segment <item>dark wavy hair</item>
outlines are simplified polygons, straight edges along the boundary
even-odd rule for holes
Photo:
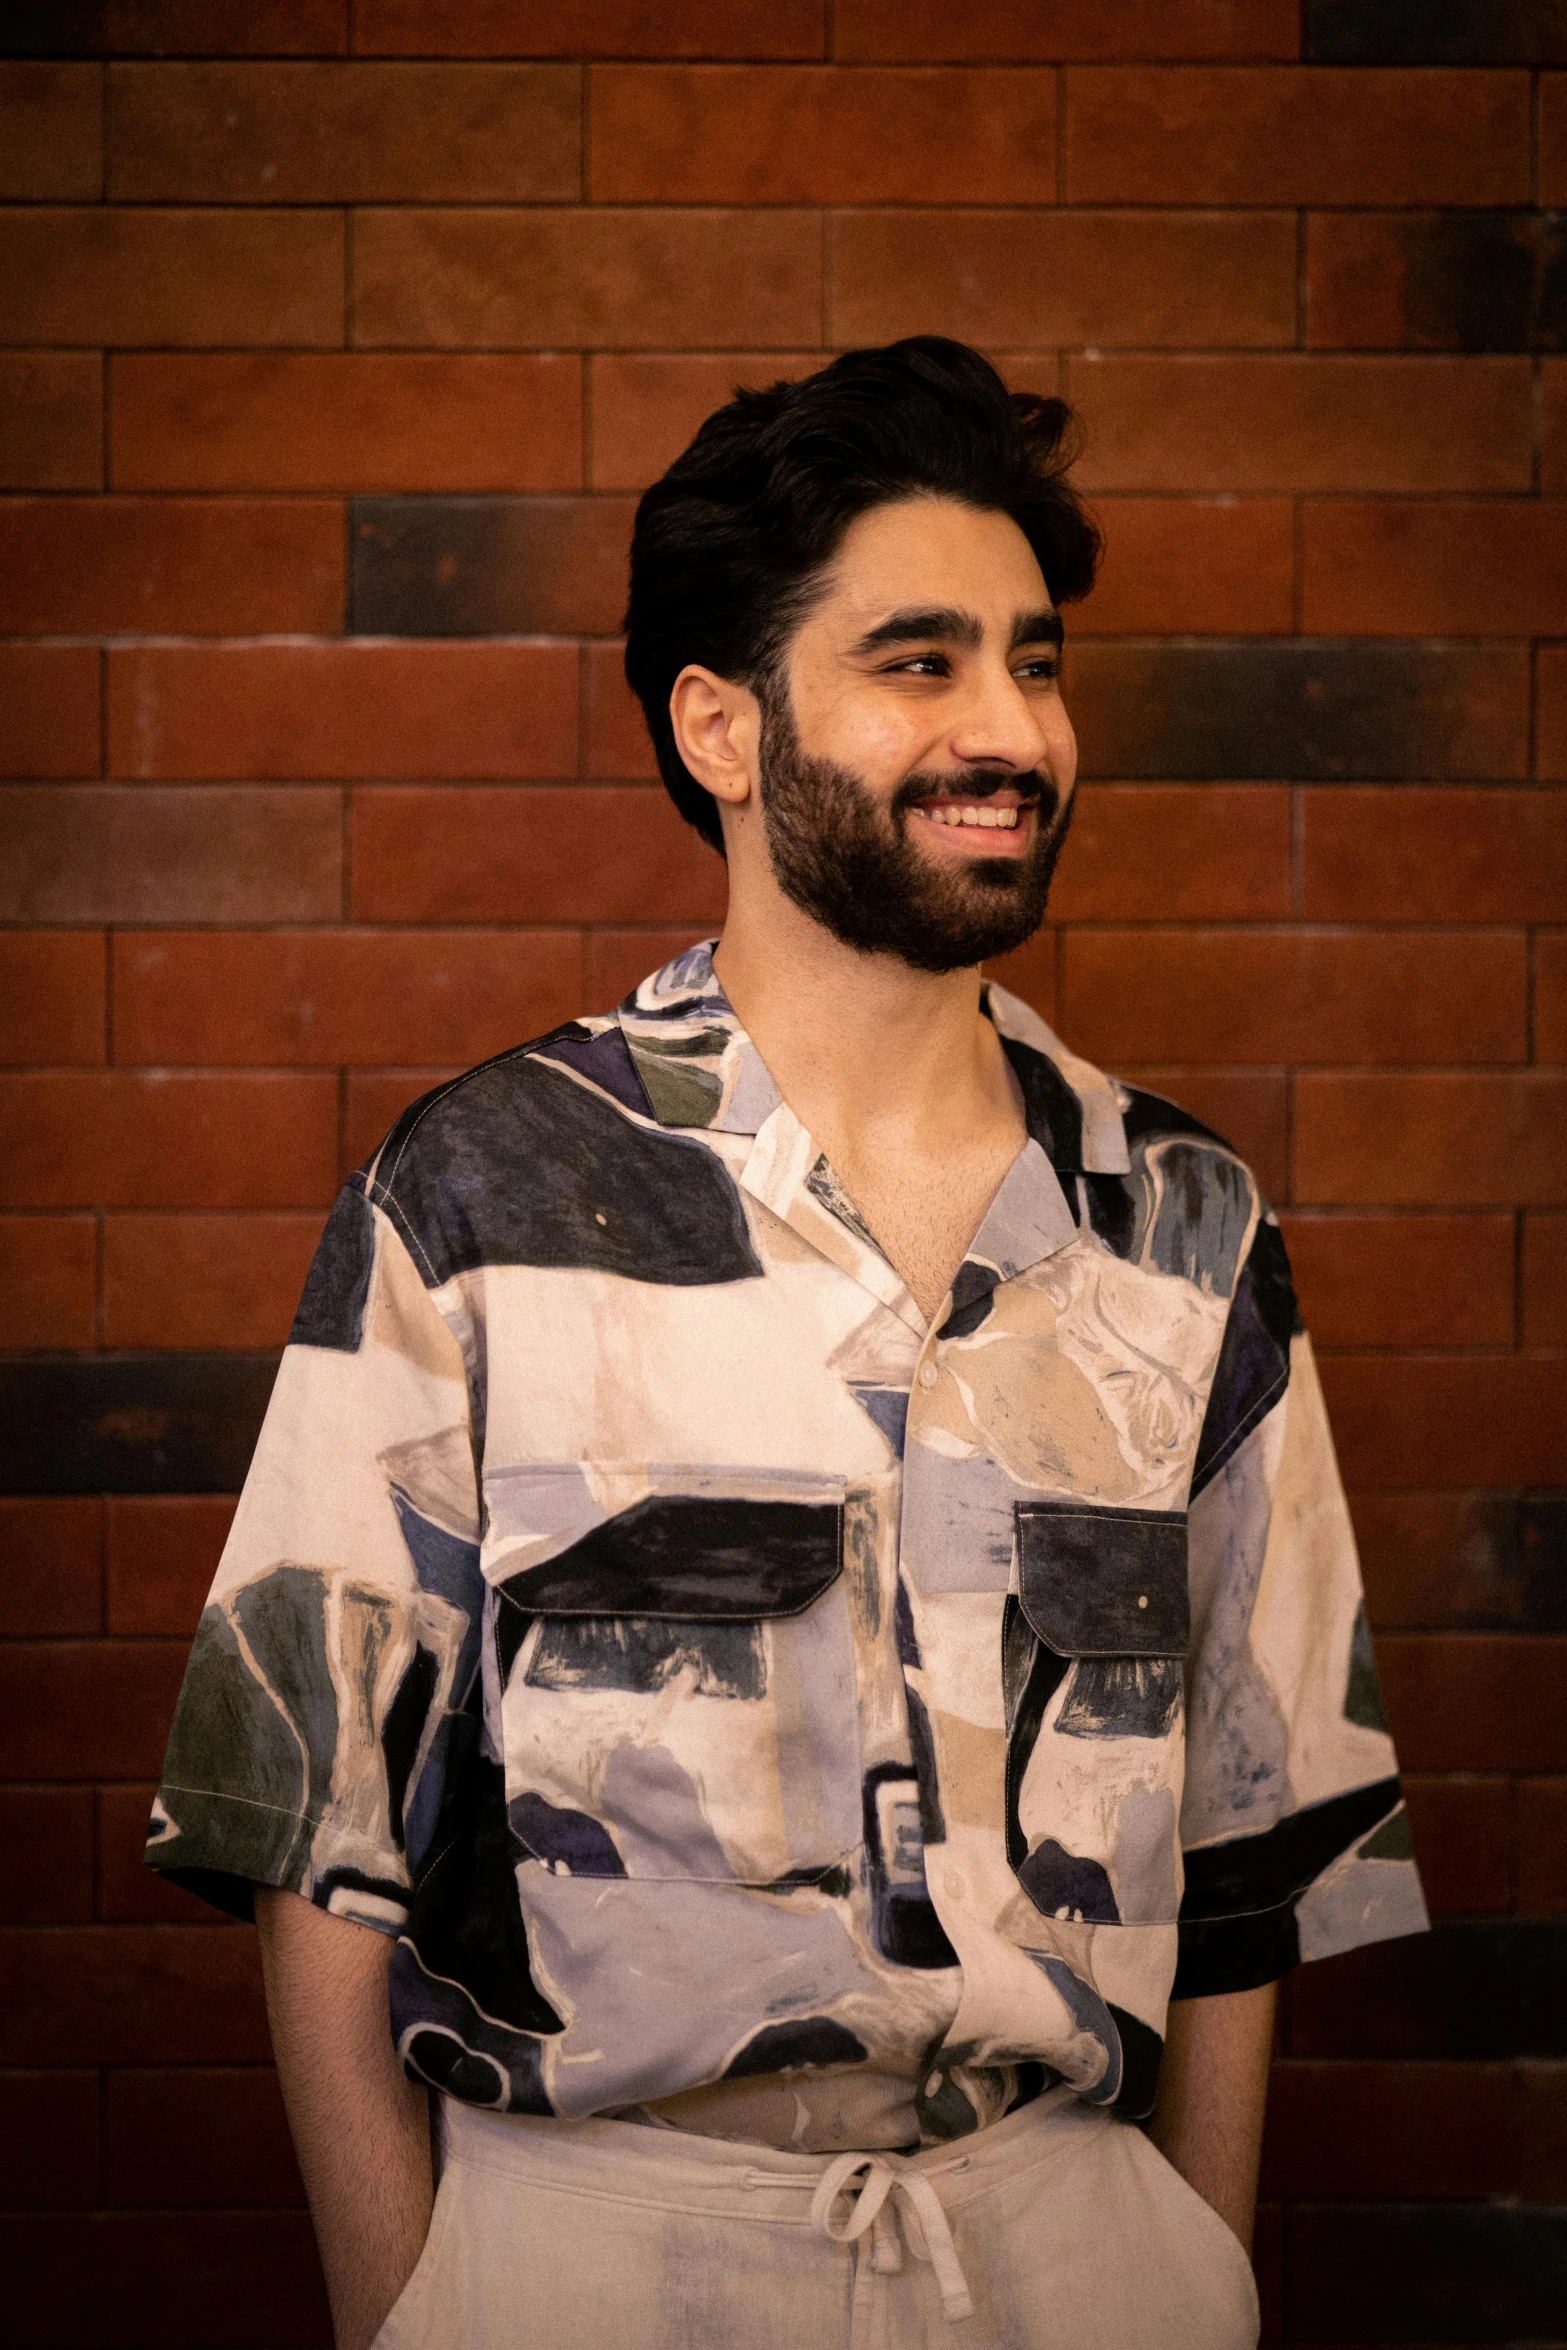
[[[1066,475],[1077,450],[1073,413],[1061,400],[1010,391],[981,353],[944,337],[916,337],[845,354],[802,381],[742,390],[704,422],[692,443],[639,502],[632,541],[624,671],[646,717],[664,783],[680,812],[722,853],[716,803],[689,772],[676,747],[668,705],[674,680],[693,661],[765,695],[778,681],[788,640],[807,613],[847,529],[867,509],[918,494],[939,494],[1012,517],[1027,538],[1057,605],[1085,596],[1093,584],[1101,538]]]

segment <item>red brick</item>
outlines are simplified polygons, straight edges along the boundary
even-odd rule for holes
[[[571,200],[580,192],[581,76],[569,66],[341,62],[203,63],[121,64],[110,67],[108,182],[111,199],[122,202],[350,204],[375,201],[540,202]]]
[[[592,68],[589,79],[588,193],[598,203],[677,202],[754,204],[957,203],[1051,203],[1056,195],[1056,74],[1018,66],[991,69],[605,65]]]
[[[342,217],[329,211],[42,207],[0,213],[0,340],[14,344],[161,346],[338,346],[343,338],[344,229]]]
[[[304,2199],[276,2074],[268,2067],[115,2071],[107,2079],[105,2155],[107,2200],[111,2206],[197,2208],[254,2206],[280,2208],[303,2205]]]
[[[810,58],[825,54],[824,0],[684,0],[678,9],[648,7],[645,0],[531,0],[524,17],[511,0],[448,0],[434,16],[427,0],[356,0],[353,43],[356,54],[389,54],[589,58],[659,57]]]
[[[1062,1028],[1076,1049],[1100,1061],[1155,1058],[1233,1061],[1389,1061],[1523,1058],[1524,1045],[1524,941],[1508,934],[1159,930],[1067,933],[1060,1010]]]
[[[1567,205],[1567,74],[1543,74],[1540,84],[1540,203],[1553,206]]]
[[[1402,1781],[1417,1861],[1428,1905],[1433,1915],[1501,1915],[1511,1910],[1512,1785],[1504,1778],[1406,1778]]]
[[[1296,58],[1300,52],[1296,0],[1121,0],[1111,9],[1098,0],[1041,0],[1024,12],[1010,0],[968,0],[957,10],[942,0],[835,0],[832,53],[841,60],[1047,60],[1076,61]]]
[[[24,1636],[97,1632],[102,1624],[103,1506],[97,1498],[0,1498],[0,1634]]]
[[[1567,492],[1567,360],[1546,360],[1541,363],[1541,462],[1539,486],[1544,492]]]
[[[833,220],[829,339],[845,346],[934,331],[987,346],[1063,344],[1262,347],[1293,343],[1296,299],[1293,218],[1283,214],[1244,216],[1213,213],[910,210],[851,212]]]
[[[321,1227],[318,1215],[110,1216],[104,1224],[103,1344],[119,1348],[268,1349],[285,1344]]]
[[[604,1011],[624,1000],[642,979],[712,932],[708,929],[650,930],[624,929],[596,930],[588,933],[585,943],[586,975],[584,998],[590,1011]]]
[[[93,489],[102,483],[103,467],[102,363],[95,354],[55,351],[13,351],[0,354],[0,485],[10,488],[46,490]]]
[[[1095,514],[1105,534],[1105,553],[1095,590],[1072,614],[1072,627],[1092,634],[1155,633],[1288,634],[1293,628],[1294,568],[1294,516],[1286,500],[1115,499],[1096,501]]]
[[[822,294],[821,229],[816,216],[727,210],[367,209],[356,217],[353,343],[394,348],[702,347],[713,343],[797,348],[819,332]]]
[[[213,1910],[197,1896],[146,1867],[145,1853],[154,1789],[153,1784],[103,1787],[96,1795],[98,1843],[98,1917],[113,1924],[212,1924]]]
[[[72,13],[72,46],[89,55],[333,55],[347,52],[347,0],[99,0],[99,4]]]
[[[1068,842],[1052,893],[1051,912],[1054,921],[1132,921],[1163,917],[1224,920],[1287,915],[1290,909],[1290,794],[1280,785],[1129,785],[1080,786]]]
[[[1109,489],[1235,492],[1293,490],[1527,490],[1532,481],[1533,395],[1531,364],[1526,358],[1352,357],[1294,353],[1251,357],[1071,355],[1066,393],[1083,417],[1088,438],[1080,472],[1087,485]]]
[[[463,492],[571,489],[582,483],[581,359],[569,354],[475,355],[336,353],[115,354],[110,363],[110,472],[116,488]]]
[[[1567,1107],[1567,1079],[1556,1073],[1530,1072],[1442,1072],[1409,1075],[1305,1074],[1295,1080],[1295,1143],[1296,1197],[1325,1203],[1478,1206],[1514,1204],[1567,1205],[1567,1164],[1559,1142]]]
[[[92,1348],[97,1338],[96,1274],[97,1224],[91,1217],[31,1216],[0,1216],[0,1347],[33,1349]]]
[[[1567,501],[1497,501],[1313,502],[1304,509],[1302,626],[1311,634],[1526,636],[1567,631]]]
[[[1269,1198],[1278,1203],[1288,1198],[1288,1113],[1286,1079],[1283,1070],[1230,1070],[1207,1067],[1131,1065],[1119,1069],[1125,1080],[1177,1104],[1223,1137],[1245,1158]]]
[[[1537,726],[1535,772],[1541,779],[1567,781],[1567,647],[1541,646],[1537,658]]]
[[[1284,1225],[1302,1311],[1319,1346],[1510,1347],[1514,1342],[1515,1231],[1511,1216],[1319,1216],[1289,1216]]]
[[[1522,2167],[1521,2192],[1525,2203],[1537,2204],[1567,2204],[1567,2063],[1534,2062],[1520,2065]]]
[[[404,932],[137,933],[116,939],[116,1048],[128,1058],[159,1063],[305,1065],[476,1062],[576,1015],[581,1009],[580,941],[574,932]]]
[[[43,931],[0,932],[0,1063],[101,1063],[105,1057],[105,954],[102,936]],[[56,789],[40,795],[52,803],[60,797]],[[12,796],[0,791],[0,809]],[[3,827],[8,844],[14,839],[9,826]],[[5,908],[11,920],[21,911]]]
[[[305,2213],[212,2211],[201,2213],[92,2212],[0,2221],[0,2266],[11,2281],[8,2309],[22,2342],[92,2344],[103,2350],[156,2342],[160,2350],[195,2350],[218,2342],[253,2341],[275,2346],[318,2346],[330,2340],[330,2320],[310,2223]]]
[[[1567,1216],[1556,1214],[1530,1214],[1523,1221],[1522,1303],[1524,1344],[1530,1347],[1567,1346]]]
[[[111,1496],[107,1503],[107,1619],[109,1632],[118,1636],[170,1634],[188,1639],[193,1635],[217,1570],[236,1506],[235,1497],[224,1495],[168,1496]]]
[[[1071,202],[1273,205],[1492,205],[1530,201],[1530,79],[1522,72],[1250,67],[1175,68],[1085,68],[1068,74],[1066,103],[1066,187]]]
[[[345,586],[343,514],[337,503],[274,500],[84,499],[54,497],[0,502],[0,628],[14,634],[312,632],[329,633],[342,628]]]
[[[27,1788],[0,1789],[0,1833],[13,1860],[0,1884],[0,1922],[7,1925],[84,1923],[93,1917],[93,1811],[91,1790],[84,1788]]]
[[[349,1072],[346,1083],[341,1169],[344,1176],[369,1160],[406,1107],[461,1071],[450,1067],[383,1071]],[[596,1000],[588,993],[590,1006]]]
[[[1567,1777],[1524,1779],[1517,1786],[1514,1859],[1517,1910],[1526,1917],[1567,1914]]]
[[[827,363],[829,353],[813,351],[710,354],[612,353],[594,355],[588,362],[591,421],[590,485],[599,490],[642,490],[685,449],[707,416],[728,402],[737,386],[758,387],[811,374]]]
[[[0,1650],[0,1688],[5,1694],[4,1720],[0,1722],[0,1779],[46,1781],[155,1777],[185,1665],[186,1646],[176,1641],[109,1642],[82,1640],[17,1642]]]
[[[97,2075],[91,2071],[51,2071],[0,2075],[0,2207],[9,2212],[29,2210],[59,2211],[96,2205],[100,2198],[100,2089]]]
[[[1535,939],[1534,1008],[1534,1058],[1542,1063],[1567,1064],[1567,932],[1548,932]]]
[[[220,1207],[326,1206],[335,1192],[336,1078],[278,1073],[211,1074],[116,1070],[89,1074],[22,1074],[0,1079],[0,1204],[29,1206]]]
[[[352,822],[352,913],[368,921],[698,922],[722,918],[726,895],[725,868],[658,787],[569,786],[543,789],[374,787],[355,793]]]
[[[1559,1639],[1472,1634],[1436,1635],[1386,1635],[1377,1642],[1378,1665],[1392,1729],[1403,1767],[1410,1770],[1536,1772],[1560,1770],[1567,1761],[1567,1713],[1561,1704],[1562,1644]]]
[[[1262,2175],[1262,2194],[1311,2200],[1426,2200],[1469,2199],[1516,2193],[1521,2169],[1516,2071],[1507,2064],[1295,2061],[1275,2065],[1271,2078]]]
[[[1023,946],[986,964],[986,975],[1033,1007],[1047,1022],[1054,1020],[1059,953],[1058,934],[1052,926],[1038,930]]]
[[[354,511],[350,617],[356,634],[386,637],[458,637],[608,635],[619,629],[624,615],[634,506],[629,498],[572,496],[511,499],[428,499],[367,502]]]
[[[0,645],[0,776],[72,777],[97,775],[101,765],[100,680],[102,655],[92,646]]]
[[[1471,1354],[1459,1356],[1329,1356],[1322,1367],[1344,1480],[1352,1489],[1548,1485],[1559,1482],[1567,1437],[1567,1395],[1559,1370],[1550,1357]],[[1412,1752],[1404,1757],[1407,1768],[1509,1768],[1505,1763],[1421,1762]]]
[[[1393,789],[1332,787],[1302,793],[1302,914],[1317,921],[1567,921],[1567,793],[1499,788]]]
[[[0,879],[0,915],[7,919],[66,922],[273,921],[329,919],[341,912],[343,857],[341,792],[317,786],[51,785],[0,787],[0,831],[7,841],[7,867]],[[101,941],[46,934],[97,956]],[[24,1058],[103,1058],[102,1048],[77,1055],[30,1053]],[[103,988],[98,982],[94,1028],[103,1026]]]
[[[573,646],[530,642],[431,642],[415,644],[354,641],[346,643],[168,645],[116,648],[109,653],[110,772],[151,778],[376,776],[441,777],[560,776],[577,767],[577,658]]]
[[[623,644],[598,642],[583,647],[585,727],[585,772],[593,778],[656,778],[659,771],[642,709],[624,679]]]
[[[1465,1629],[1492,1622],[1519,1608],[1516,1551],[1516,1513],[1510,1496],[1479,1492],[1408,1491],[1404,1492],[1351,1492],[1350,1503],[1372,1624],[1379,1629]]]
[[[6,122],[6,142],[0,150],[0,199],[16,199],[96,202],[102,192],[102,76],[100,68],[82,62],[0,61],[0,117]]]

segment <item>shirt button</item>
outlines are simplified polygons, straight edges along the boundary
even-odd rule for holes
[[[937,1383],[938,1373],[936,1365],[930,1361],[921,1366],[919,1373],[919,1383],[922,1389],[929,1391]]]

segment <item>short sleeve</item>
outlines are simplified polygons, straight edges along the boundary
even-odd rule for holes
[[[1199,1449],[1188,1520],[1193,1625],[1187,1680],[1187,1772],[1181,1819],[1185,1880],[1175,1998],[1249,1989],[1280,1977],[1295,1964],[1428,1926],[1371,1647],[1358,1561],[1310,1342],[1298,1318],[1283,1240],[1271,1215],[1259,1222],[1234,1292]]]
[[[482,1614],[477,1473],[461,1324],[449,1325],[398,1232],[355,1177],[338,1197],[313,1263],[217,1577],[202,1615],[172,1725],[148,1843],[148,1863],[235,1914],[249,1916],[254,1883],[294,1890],[334,1912],[394,1933],[406,1914],[413,1872],[434,1828],[452,1737],[476,1680]]]

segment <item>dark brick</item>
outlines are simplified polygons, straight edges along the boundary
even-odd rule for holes
[[[275,1355],[134,1354],[0,1363],[0,1494],[147,1493],[230,1493],[242,1485],[276,1372]]]
[[[293,2350],[326,2345],[332,2340],[325,2294],[308,2217],[294,2212],[164,2214],[126,2213],[63,2215],[0,2221],[0,2273],[6,2275],[8,2338],[19,2345],[72,2345],[88,2350],[187,2350],[218,2343]]]
[[[1567,2205],[1567,2065],[1531,2064],[1520,2067],[1522,2194],[1528,2202]]]
[[[1558,1494],[1389,1492],[1353,1496],[1352,1507],[1374,1624],[1380,1629],[1567,1632],[1567,1497]]]
[[[1557,2338],[1567,2298],[1567,2210],[1536,2207],[1447,2204],[1296,2206],[1290,2217],[1290,2338],[1322,2343],[1439,2341],[1470,2343]]]
[[[1567,1915],[1567,1776],[1525,1778],[1517,1784],[1513,1841],[1514,1907],[1519,1914],[1536,1917]]]
[[[1274,2065],[1271,2077],[1262,2170],[1262,2193],[1294,2199],[1444,2199],[1518,2193],[1520,2179],[1518,2068],[1470,2063],[1365,2063],[1284,2061]]]
[[[496,497],[358,498],[351,503],[350,629],[360,634],[445,637],[496,634],[613,634],[621,625],[627,593],[627,561],[634,501],[608,498],[524,498]]]
[[[227,1923],[210,1926],[106,1926],[56,1929],[9,1929],[0,1934],[0,2065],[248,2063],[268,2061],[270,2049],[256,1936],[252,1930]]]
[[[1527,774],[1528,648],[1510,643],[1425,644],[1302,639],[1187,642],[1079,642],[1070,650],[1065,691],[1082,747],[1084,775],[1123,778],[1366,780],[1514,779]]]
[[[1307,242],[1308,344],[1315,348],[1405,348],[1480,352],[1567,350],[1567,216],[1559,212],[1451,210],[1407,213],[1324,212],[1310,217]]]
[[[48,56],[173,55],[345,56],[348,49],[347,0],[230,0],[216,7],[213,0],[4,0],[0,7],[0,54]]]
[[[1305,0],[1303,56],[1310,62],[1336,64],[1486,65],[1567,63],[1567,12],[1558,0]]]
[[[13,1857],[0,1879],[0,1923],[11,1925],[88,1923],[93,1916],[93,1826],[91,1789],[83,1787],[28,1787],[0,1789],[0,1848]],[[0,2124],[0,2146],[6,2133]]]
[[[1493,1919],[1438,1922],[1431,1933],[1388,1942],[1302,1967],[1291,1977],[1289,2039],[1291,2056],[1450,2057],[1469,2060],[1567,2056],[1567,2007],[1560,1995],[1567,1972],[1567,1918],[1544,1920]]]
[[[58,2210],[95,2205],[99,2200],[100,2093],[97,2075],[86,2071],[15,2072],[0,2077],[0,2207],[7,2211]]]
[[[0,1778],[72,1782],[96,1779],[152,1779],[157,1773],[186,1662],[187,1643],[159,1641],[5,1643],[0,1649]]]
[[[1403,1781],[1415,1851],[1428,1906],[1432,1914],[1467,1916],[1506,1915],[1512,1908],[1512,1783],[1500,1776],[1406,1777]],[[1429,2192],[1415,2181],[1408,2181],[1407,2192]]]
[[[106,2199],[111,2206],[196,2208],[256,2206],[278,2208],[302,2205],[304,2198],[276,2076],[271,2068],[148,2069],[113,2072],[109,2077],[106,2113]]]
[[[98,1917],[107,1924],[212,1924],[212,1908],[197,1896],[146,1866],[145,1851],[154,1787],[149,1783],[100,1787],[96,1794],[98,1842]]]

